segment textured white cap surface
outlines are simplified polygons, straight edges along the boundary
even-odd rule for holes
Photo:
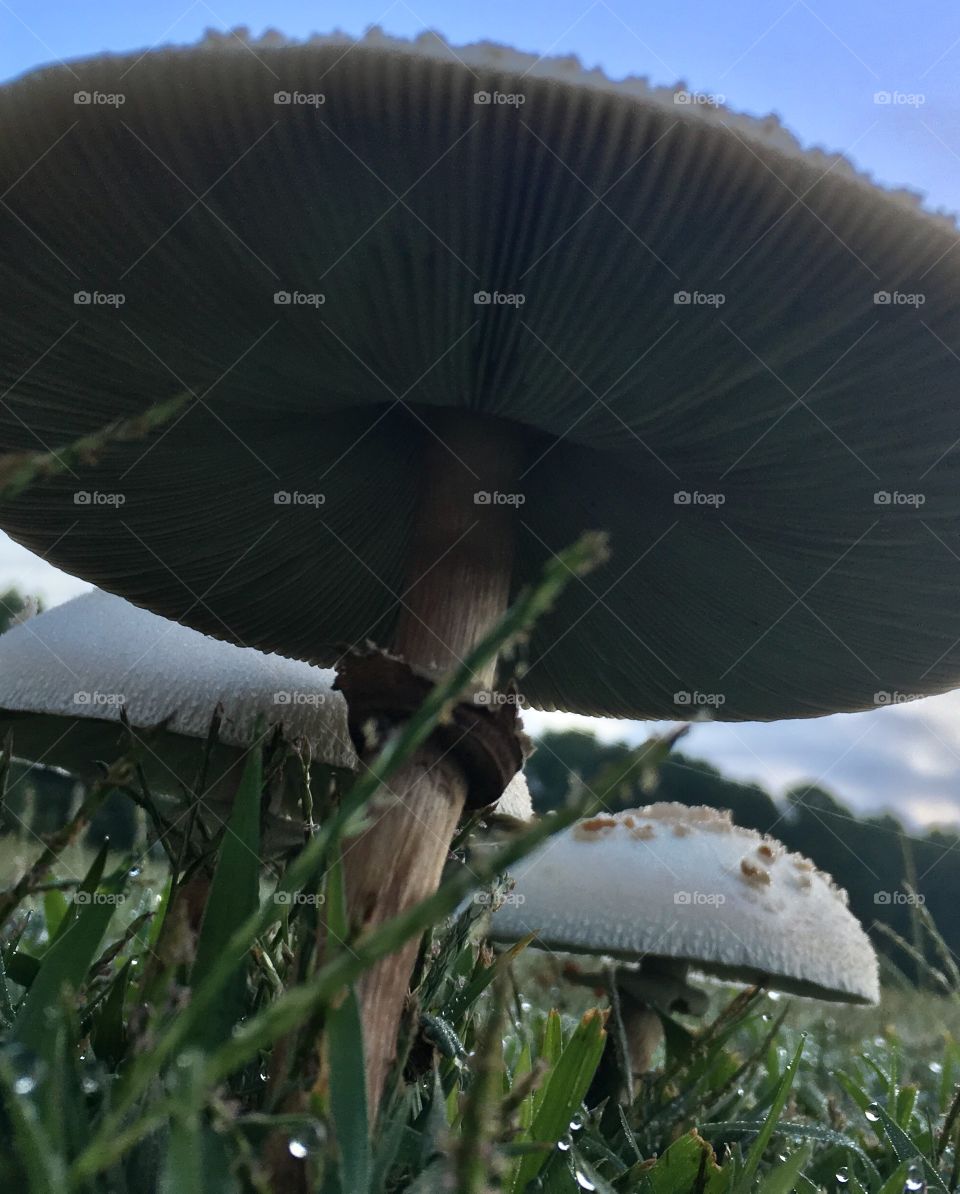
[[[60,718],[108,722],[113,743],[122,706],[132,727],[145,730],[168,718],[168,732],[190,738],[206,739],[216,705],[223,707],[219,742],[242,749],[253,741],[257,719],[262,716],[267,726],[281,725],[286,739],[308,742],[315,762],[351,770],[359,765],[347,726],[346,702],[332,687],[335,671],[217,640],[154,614],[106,592],[94,590],[12,628],[0,638],[0,713],[49,716],[51,744],[61,736]],[[534,815],[525,778],[518,772],[496,806],[497,813],[526,821]],[[90,747],[90,736],[77,738],[77,748]],[[80,771],[92,760],[76,759],[72,764]],[[71,760],[58,754],[56,762],[70,767]]]
[[[243,748],[253,741],[257,717],[262,715],[267,725],[282,725],[287,738],[308,740],[318,761],[351,768],[357,762],[347,729],[345,701],[331,688],[335,672],[220,641],[153,614],[105,592],[94,590],[13,628],[0,638],[0,709],[119,722],[121,706],[134,728],[149,728],[169,717],[169,731],[189,737],[206,738],[216,704],[223,705],[220,741]]]
[[[825,999],[873,1003],[879,999],[878,962],[869,938],[848,908],[846,894],[804,857],[787,851],[777,840],[734,826],[728,812],[663,803],[580,822],[557,836],[516,867],[514,895],[492,916],[492,937],[509,942],[535,931],[538,944],[554,949],[603,954],[635,960],[647,957],[681,958],[701,972]]]

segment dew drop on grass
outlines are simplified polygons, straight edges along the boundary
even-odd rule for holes
[[[936,1061],[931,1061],[928,1066],[929,1071],[934,1074],[937,1075],[941,1074],[943,1070],[942,1064]]]
[[[868,1105],[864,1113],[867,1120],[872,1123],[878,1122],[880,1118],[880,1109],[877,1103],[874,1102]]]
[[[597,1186],[584,1175],[578,1168],[575,1172],[575,1177],[579,1187],[584,1190],[589,1191],[595,1191]]]
[[[836,1179],[839,1184],[844,1185],[848,1183],[850,1178],[848,1167],[843,1167],[838,1169],[835,1175]]]
[[[569,1124],[569,1128],[571,1132],[581,1131],[584,1125],[582,1116],[578,1113],[574,1117]]]
[[[309,1151],[307,1144],[303,1140],[296,1138],[291,1138],[288,1143],[288,1150],[291,1155],[298,1159],[305,1159]]]
[[[572,1145],[572,1141],[569,1134],[559,1141],[557,1146],[560,1151],[565,1152],[569,1151]]]
[[[12,1043],[3,1048],[2,1052],[5,1062],[13,1070],[12,1087],[15,1094],[24,1096],[32,1093],[45,1075],[45,1062],[30,1050],[18,1043]]]
[[[925,1184],[921,1167],[916,1164],[911,1164],[908,1169],[904,1186],[904,1191],[913,1194],[925,1190]]]

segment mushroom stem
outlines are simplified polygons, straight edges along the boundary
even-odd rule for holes
[[[431,421],[435,433],[427,439],[420,501],[408,570],[408,586],[403,594],[392,646],[413,666],[443,672],[460,661],[502,615],[508,606],[514,547],[516,505],[496,499],[510,496],[521,469],[521,444],[509,424],[488,418],[442,412]],[[477,679],[478,686],[492,686],[497,666],[494,659]]]
[[[661,1015],[655,1008],[633,997],[616,983],[616,975],[611,975],[610,1001],[615,1010],[608,1028],[607,1043],[587,1095],[587,1103],[592,1106],[607,1101],[603,1124],[612,1128],[616,1123],[618,1105],[632,1106],[638,1086],[653,1068],[653,1059],[665,1038]]]
[[[433,422],[423,461],[423,480],[405,591],[391,647],[414,667],[442,674],[472,649],[508,607],[516,506],[495,498],[513,489],[520,471],[521,445],[517,436],[496,420],[447,415]],[[373,799],[370,810],[372,827],[344,847],[344,870],[351,923],[366,930],[398,914],[435,892],[467,794],[468,778],[455,758],[428,742]],[[358,985],[366,1055],[366,1078],[371,1124],[375,1121],[386,1077],[395,1058],[399,1024],[419,943],[413,941],[369,970]],[[492,686],[496,660],[477,678],[477,687]]]
[[[637,1084],[652,1070],[656,1052],[665,1039],[662,1013],[678,1012],[699,1016],[705,1013],[709,1001],[704,993],[687,982],[688,964],[682,961],[647,957],[638,969],[630,969],[615,965],[608,968],[604,977],[615,1019],[606,1048],[588,1096],[593,1103],[609,1097],[611,1110],[617,1103],[632,1104]],[[581,983],[591,981],[592,976],[582,976]]]

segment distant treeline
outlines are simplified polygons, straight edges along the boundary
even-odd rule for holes
[[[83,784],[75,777],[58,769],[24,763],[14,759],[7,772],[5,789],[0,797],[0,835],[16,837],[28,844],[33,840],[39,846],[44,837],[63,827],[78,807],[84,793]],[[94,815],[84,835],[85,844],[98,849],[108,838],[113,849],[124,852],[145,841],[145,827],[140,809],[126,796],[116,792],[110,794]],[[0,887],[10,877],[0,874]]]
[[[940,970],[950,963],[937,953],[921,924],[924,913],[929,913],[950,952],[960,957],[960,834],[938,830],[911,835],[893,815],[858,817],[826,789],[800,783],[777,802],[761,787],[728,779],[711,765],[675,752],[662,768],[656,790],[642,797],[644,802],[668,801],[730,809],[737,824],[773,835],[792,850],[806,855],[850,893],[850,906],[880,948],[912,981],[929,981],[929,969],[896,945],[875,924],[884,922]],[[605,744],[587,732],[573,731],[545,733],[525,769],[536,809],[542,812],[564,803],[573,773],[589,785],[606,767],[628,757],[633,748],[624,743]]]

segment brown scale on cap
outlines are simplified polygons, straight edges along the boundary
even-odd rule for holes
[[[599,834],[605,834],[607,830],[615,829],[619,823],[615,818],[599,816],[578,823],[575,827],[575,835],[582,840],[589,840]]]
[[[643,809],[644,819],[682,826],[686,829],[702,829],[714,832],[729,832],[734,829],[731,812],[727,810],[719,810],[705,806],[693,807],[679,805],[672,803],[660,802],[649,805]]]
[[[875,1003],[879,994],[876,956],[862,927],[850,913],[840,889],[826,876],[767,836],[732,825],[728,817],[713,811],[662,805],[628,810],[635,825],[627,827],[626,812],[600,818],[601,828],[579,836],[572,826],[519,865],[514,875],[518,900],[495,911],[490,930],[497,941],[517,941],[535,932],[537,945],[557,950],[613,957],[625,961],[686,963],[701,972],[734,981],[757,983],[807,996],[858,1003]],[[717,907],[675,897],[693,891],[714,894]]]
[[[747,859],[743,859],[740,865],[741,877],[749,883],[755,886],[768,886],[771,882],[771,877],[769,871],[751,862]]]

